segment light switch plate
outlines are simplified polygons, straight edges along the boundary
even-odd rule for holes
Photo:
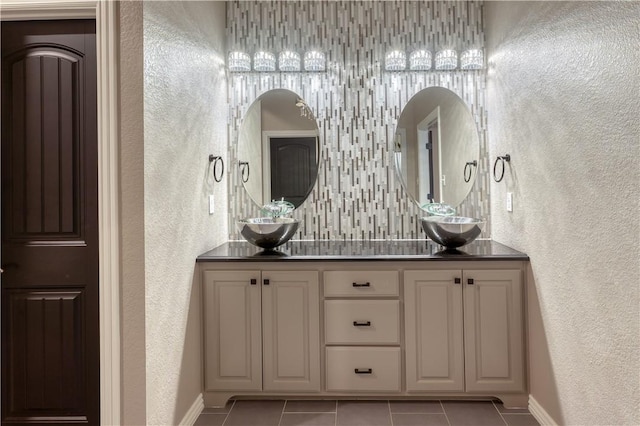
[[[513,210],[513,193],[511,192],[507,192],[506,204],[506,208],[508,212],[512,212]]]
[[[209,196],[209,215],[214,214],[215,208],[214,200],[214,196],[212,194],[210,195]]]

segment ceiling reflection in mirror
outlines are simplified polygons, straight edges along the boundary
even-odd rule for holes
[[[297,208],[304,202],[315,184],[318,172],[319,151],[318,140],[319,133],[315,117],[306,102],[294,92],[283,89],[277,89],[266,92],[254,101],[243,118],[238,138],[238,169],[244,187],[253,201],[260,207],[274,200],[284,200],[290,202]]]
[[[404,189],[419,207],[423,208],[430,203],[442,203],[457,207],[462,203],[472,189],[475,180],[479,158],[479,136],[474,118],[464,101],[453,92],[443,87],[430,87],[421,91],[411,98],[400,115],[395,133],[393,159],[397,173],[401,178]]]

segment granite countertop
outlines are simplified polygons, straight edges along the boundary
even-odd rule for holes
[[[303,241],[291,241],[279,247],[274,251],[265,251],[245,241],[229,241],[197,257],[196,262],[258,261],[352,261],[356,260],[395,261],[403,261],[448,260],[452,261],[469,260],[530,260],[527,255],[492,240],[484,239],[479,239],[465,246],[455,249],[446,250],[441,246],[429,240],[395,240],[375,241],[355,240],[339,241],[335,240]]]

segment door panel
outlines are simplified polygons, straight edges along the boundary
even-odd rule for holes
[[[279,200],[283,198],[292,203],[297,207],[303,203],[315,184],[317,173],[317,137],[276,138],[271,137],[270,142],[271,176],[271,199]]]
[[[456,278],[460,280],[462,273],[458,270],[445,270],[441,271],[404,271],[405,301],[405,330],[407,390],[412,391],[464,391],[464,367],[462,286],[456,283]]]
[[[465,270],[464,274],[465,334],[466,362],[466,391],[521,392],[525,390],[524,375],[524,328],[522,306],[522,279],[520,270]]]
[[[318,271],[272,271],[263,273],[263,281],[268,279],[269,284],[262,287],[263,323],[263,359],[264,391],[297,391],[320,392],[319,287]]]
[[[204,271],[203,276],[204,320],[205,352],[207,356],[204,363],[205,373],[205,390],[258,391],[262,389],[262,340],[261,287],[257,283],[260,277],[260,271]]]
[[[82,316],[85,307],[84,303],[83,290],[35,291],[11,290],[7,291],[3,308],[9,323],[7,348],[13,371],[9,376],[8,412],[14,417],[22,417],[18,414],[38,411],[37,417],[41,421],[56,417],[60,410],[65,412],[65,420],[87,421],[84,409],[83,374],[77,374],[84,370]]]
[[[34,424],[39,423],[99,423],[99,344],[97,164],[96,61],[95,21],[89,20],[61,21],[2,22],[2,253],[2,380],[2,423]]]

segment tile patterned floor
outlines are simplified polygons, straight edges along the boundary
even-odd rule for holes
[[[483,426],[539,426],[538,421],[525,409],[512,410],[504,408],[500,402],[482,401],[359,401],[346,400],[342,401],[328,400],[240,400],[230,402],[225,408],[217,409],[206,408],[196,421],[195,425],[202,426],[441,426]]]

